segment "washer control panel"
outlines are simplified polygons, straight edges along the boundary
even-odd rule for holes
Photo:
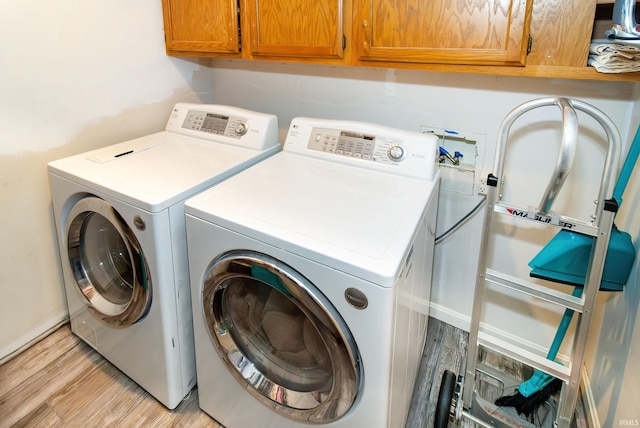
[[[388,163],[401,162],[406,158],[406,151],[401,140],[393,138],[337,129],[323,128],[319,128],[313,127],[307,147],[312,150],[316,150],[337,155],[378,162]]]
[[[247,122],[245,118],[238,117],[201,111],[189,110],[187,113],[183,123],[182,128],[196,131],[221,135],[233,138],[240,138],[248,131]]]
[[[284,152],[290,152],[356,166],[390,172],[409,176],[432,179],[434,175],[438,137],[432,134],[424,134],[365,122],[299,117],[293,119],[289,128],[283,148]]]
[[[174,107],[167,122],[165,130],[172,134],[177,134],[197,138],[204,141],[211,141],[262,150],[267,148],[280,147],[277,117],[273,115],[225,105],[184,103],[177,103]]]

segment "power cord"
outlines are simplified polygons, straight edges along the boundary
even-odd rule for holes
[[[477,203],[475,207],[471,210],[451,227],[435,239],[435,245],[437,245],[448,236],[452,233],[456,231],[462,224],[472,216],[475,215],[486,201],[486,195],[483,195],[483,198]]]

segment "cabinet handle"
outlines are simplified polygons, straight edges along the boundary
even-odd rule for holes
[[[368,30],[369,25],[368,20],[364,19],[362,24],[364,31],[364,36],[363,47],[365,51],[368,51],[368,45],[369,45],[368,41],[369,35],[367,30]]]

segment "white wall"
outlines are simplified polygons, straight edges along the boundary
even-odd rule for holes
[[[619,128],[626,148],[640,122],[640,85],[633,83],[616,83],[451,74],[396,70],[390,74],[387,70],[265,63],[217,59],[212,61],[214,101],[277,114],[284,132],[292,118],[300,115],[370,121],[417,131],[421,125],[479,133],[485,136],[483,171],[492,171],[498,129],[505,116],[517,105],[534,98],[550,96],[567,96],[590,103],[605,112]],[[601,296],[589,350],[588,359],[599,418],[605,426],[613,426],[609,422],[624,418],[639,419],[633,402],[638,395],[639,365],[632,359],[640,344],[636,315],[640,293],[635,268],[626,292]],[[505,198],[524,206],[537,206],[550,176],[560,139],[559,110],[550,108],[529,113],[517,121],[512,129],[507,158]],[[482,216],[477,214],[459,232],[437,247],[431,314],[461,328],[468,328],[472,302]],[[593,212],[601,172],[606,139],[599,125],[580,112],[580,137],[575,166],[553,209],[587,220]],[[544,353],[557,329],[560,313],[552,306],[530,301],[518,303],[507,294],[491,293],[492,300],[484,321],[502,335]],[[526,277],[529,273],[527,263],[556,231],[541,233],[539,229],[527,226],[516,229],[510,221],[502,220],[498,229],[498,244],[491,254],[492,263],[501,270]],[[478,197],[443,190],[437,227],[439,234],[475,205]],[[617,220],[622,230],[630,231],[638,247],[640,226],[634,214],[640,207],[638,184],[640,172],[636,171]]]
[[[194,60],[168,58],[165,53],[161,6],[160,0],[98,0],[87,2],[64,0],[53,2],[0,0],[0,195],[0,326],[0,360],[63,320],[66,312],[51,211],[46,165],[49,161],[134,137],[161,130],[174,103],[178,101],[209,102],[211,95],[209,71]]]

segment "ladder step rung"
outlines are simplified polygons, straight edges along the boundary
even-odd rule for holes
[[[494,212],[532,221],[543,224],[559,227],[563,229],[582,233],[591,236],[598,236],[598,229],[593,223],[567,216],[560,215],[555,213],[543,214],[533,209],[528,209],[510,205],[503,203],[496,203],[494,207]]]
[[[547,359],[534,353],[519,347],[480,331],[478,334],[478,344],[497,352],[508,357],[549,374],[567,383],[570,378],[570,368],[556,362]]]
[[[486,273],[485,277],[486,281],[498,285],[518,291],[543,300],[556,304],[565,308],[571,309],[582,314],[584,306],[584,299],[575,297],[571,295],[528,281],[490,269],[486,269]]]

